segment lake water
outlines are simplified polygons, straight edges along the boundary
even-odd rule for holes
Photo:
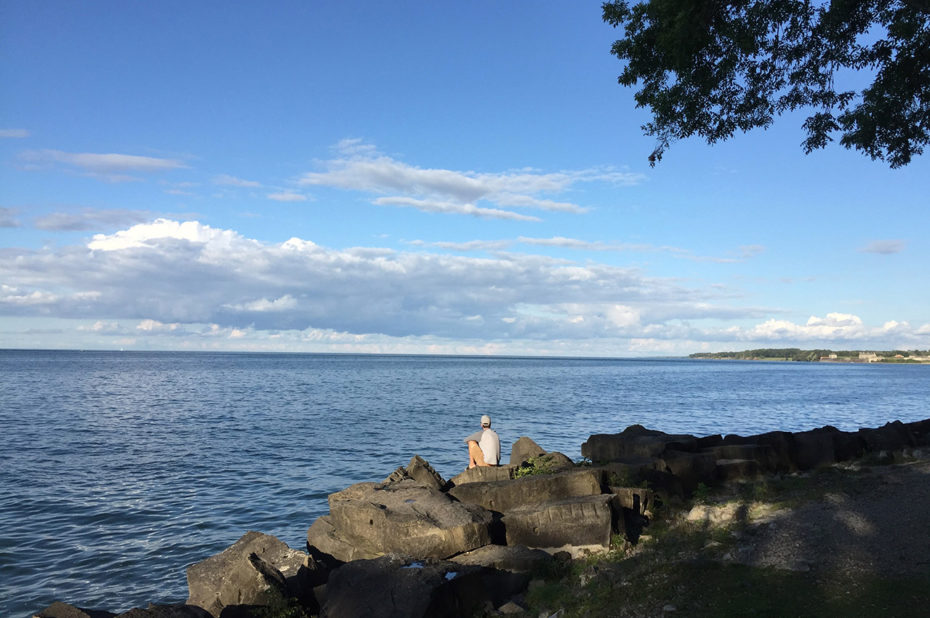
[[[267,532],[302,550],[308,525],[327,511],[326,496],[355,482],[380,480],[419,453],[447,479],[465,468],[466,453],[462,438],[476,430],[481,413],[488,413],[501,437],[504,462],[516,438],[529,435],[543,447],[579,460],[581,443],[594,433],[615,433],[634,423],[668,432],[705,434],[804,430],[828,424],[847,430],[930,417],[930,366],[775,363],[675,360],[620,360],[262,354],[0,351],[0,616],[25,616],[57,600],[114,611],[155,603],[182,602],[186,597],[185,568],[233,544],[247,529]]]

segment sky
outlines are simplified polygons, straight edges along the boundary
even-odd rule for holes
[[[880,350],[930,348],[930,208],[930,156],[897,170],[837,145],[805,156],[801,115],[784,115],[771,127],[710,146],[697,137],[675,143],[653,169],[646,160],[656,143],[640,129],[650,116],[616,80],[623,67],[609,49],[620,33],[601,21],[599,1],[355,2],[0,1],[0,348],[171,350],[633,357],[778,347]]]

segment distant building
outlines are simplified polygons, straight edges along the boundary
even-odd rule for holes
[[[860,362],[866,362],[870,363],[875,362],[879,362],[880,358],[877,353],[871,352],[859,352],[859,358]]]

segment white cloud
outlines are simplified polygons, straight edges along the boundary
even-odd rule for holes
[[[291,296],[287,294],[279,298],[271,300],[264,298],[238,304],[230,304],[224,306],[238,312],[274,312],[291,310],[297,308],[297,300]]]
[[[213,179],[213,183],[218,185],[242,187],[245,188],[253,188],[262,187],[261,182],[246,180],[226,174],[222,174],[214,177]]]
[[[268,194],[267,198],[275,201],[286,202],[302,202],[308,199],[306,195],[285,191],[283,192],[279,192]]]
[[[520,221],[541,221],[538,217],[529,216],[505,210],[479,207],[469,203],[442,202],[430,200],[400,197],[384,197],[373,200],[376,205],[400,206],[415,208],[424,212],[437,213],[449,213],[469,215],[481,218],[502,219]]]
[[[903,240],[895,240],[889,239],[887,240],[878,240],[870,242],[859,250],[860,252],[887,255],[901,253],[906,248],[907,242]]]
[[[501,212],[515,213],[504,208],[523,208],[574,213],[584,213],[587,209],[575,203],[550,199],[548,195],[564,192],[580,182],[605,182],[628,185],[643,182],[643,175],[606,170],[588,170],[548,173],[526,170],[485,173],[415,167],[379,153],[374,147],[359,140],[345,140],[339,145],[337,158],[322,162],[323,171],[305,173],[299,181],[301,185],[324,186],[380,194],[375,202],[382,205],[411,206],[425,211],[484,216],[504,217]],[[488,208],[477,205],[483,200],[497,207]],[[516,215],[505,218],[519,219]]]
[[[137,180],[139,179],[126,173],[133,172],[150,173],[168,171],[188,167],[179,160],[117,153],[72,153],[56,150],[47,149],[26,151],[20,154],[20,159],[33,168],[49,167],[58,164],[81,170],[89,175],[113,182],[121,182]]]
[[[153,223],[137,225],[110,235],[96,234],[88,245],[91,250],[114,251],[139,247],[157,247],[161,241],[172,240],[181,240],[202,245],[210,244],[222,250],[245,241],[241,236],[229,230],[219,230],[193,221],[181,222],[164,219],[157,219]]]
[[[25,129],[0,129],[0,138],[10,138],[17,139],[26,138],[30,136],[30,132]]]

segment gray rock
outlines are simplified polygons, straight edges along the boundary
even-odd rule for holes
[[[319,519],[308,529],[308,544],[341,561],[347,561],[393,553],[416,558],[443,558],[483,546],[490,542],[491,513],[474,504],[465,504],[455,501],[446,494],[410,479],[386,485],[371,483],[359,483],[329,496],[330,514]]]
[[[62,602],[54,602],[48,607],[32,615],[32,618],[114,618],[116,614],[108,611],[87,609],[81,608]]]
[[[600,473],[592,470],[573,470],[568,472],[528,476],[510,481],[500,481],[480,482],[456,485],[448,493],[463,503],[476,504],[493,511],[506,512],[519,507],[582,496],[601,494]]]
[[[692,453],[666,449],[662,456],[656,459],[656,468],[661,471],[667,472],[680,479],[686,491],[691,491],[701,483],[712,483],[715,479],[716,457],[709,453]]]
[[[641,458],[645,457],[649,458],[658,457],[669,447],[682,451],[694,451],[697,447],[697,439],[690,435],[671,435],[658,431],[646,429],[639,425],[632,425],[619,434],[597,434],[590,436],[588,440],[582,444],[581,451],[583,456],[595,462],[607,462]]]
[[[503,520],[508,545],[526,545],[526,547],[552,549],[567,546],[599,546],[605,548],[609,547],[612,529],[611,495],[594,495],[528,506],[513,510],[504,515]]]
[[[533,571],[553,560],[551,555],[544,551],[537,549],[531,549],[522,545],[505,546],[497,545],[489,545],[454,557],[450,560],[458,564],[489,567],[497,570],[520,573]]]
[[[461,473],[451,479],[450,484],[457,486],[469,483],[507,480],[511,479],[516,466],[508,465],[506,466],[489,466],[477,467],[466,469]]]
[[[835,463],[834,436],[839,431],[833,427],[828,426],[821,428],[792,434],[792,459],[798,470],[807,470]]]
[[[291,596],[307,598],[308,592],[302,584],[307,572],[308,554],[290,548],[277,538],[251,530],[229,548],[188,568],[187,573],[189,592],[188,604],[201,607],[217,618],[226,606],[237,605],[264,605]]]
[[[521,437],[513,444],[510,459],[510,464],[518,466],[533,457],[547,453],[534,441],[527,436]]]
[[[115,618],[210,618],[211,614],[204,609],[196,606],[183,604],[165,605],[157,605],[151,604],[145,609],[136,608],[120,614]]]
[[[320,615],[327,618],[385,617],[400,618],[469,616],[491,600],[484,591],[483,568],[446,562],[416,562],[396,556],[386,556],[371,560],[360,560],[349,563],[334,571],[327,586],[327,599]]]
[[[429,463],[418,455],[415,455],[410,461],[405,471],[409,477],[421,484],[439,490],[444,489],[447,483]]]
[[[759,477],[762,472],[759,465],[755,460],[747,459],[719,459],[716,463],[717,477],[722,481],[726,482],[744,479],[754,479]]]

